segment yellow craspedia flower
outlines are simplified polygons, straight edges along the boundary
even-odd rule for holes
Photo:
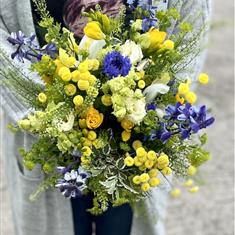
[[[190,93],[190,90],[189,85],[185,83],[181,83],[178,88],[178,94],[180,95],[184,95],[188,93],[189,91]]]
[[[188,180],[184,182],[183,186],[187,187],[191,187],[193,184],[193,180],[192,179],[188,179]]]
[[[132,147],[136,150],[140,147],[142,147],[142,142],[140,140],[136,140],[132,143]]]
[[[86,119],[79,119],[79,127],[82,129],[87,127],[86,123]]]
[[[159,186],[161,182],[159,178],[153,177],[154,178],[150,178],[149,183],[151,187],[155,187]]]
[[[147,157],[149,160],[154,161],[157,159],[157,155],[156,152],[151,150],[151,152],[150,150],[147,154]]]
[[[143,147],[138,147],[140,148],[136,149],[136,153],[137,157],[142,157],[146,156],[147,153]]]
[[[199,187],[197,186],[195,186],[191,188],[188,190],[190,193],[197,193],[199,191]]]
[[[142,163],[137,156],[136,158],[135,156],[134,161],[135,166],[139,167],[143,165],[143,161]]]
[[[140,175],[140,181],[143,183],[148,182],[148,181],[150,178],[148,174],[146,173],[144,173]]]
[[[127,130],[124,130],[121,135],[122,136],[122,140],[125,142],[127,142],[131,137],[131,133],[126,131]]]
[[[44,103],[47,101],[47,97],[45,93],[39,93],[38,98],[39,102]]]
[[[158,170],[156,169],[151,169],[148,173],[150,177],[150,178],[157,177],[158,173]]]
[[[61,78],[63,81],[67,82],[71,80],[72,76],[69,68],[68,68],[64,66],[65,67],[61,67],[58,72],[58,74]]]
[[[158,159],[157,160],[157,166],[159,169],[163,169],[169,165],[169,159],[167,155],[165,153],[161,153]]]
[[[73,98],[73,102],[75,105],[76,106],[81,106],[83,104],[84,100],[84,98],[80,95],[78,95]]]
[[[154,161],[148,160],[146,160],[145,163],[145,167],[149,169],[151,169],[153,167],[154,163]]]
[[[71,73],[72,81],[74,82],[78,82],[81,77],[81,73],[77,70],[76,70]]]
[[[84,80],[79,80],[77,84],[78,88],[83,91],[87,90],[88,89],[90,85],[88,81]]]
[[[174,45],[175,45],[173,41],[171,40],[166,40],[163,44],[164,48],[171,50],[174,49]]]
[[[187,174],[190,176],[192,176],[196,174],[197,172],[197,168],[193,166],[190,166],[187,170]]]
[[[128,131],[129,129],[129,131],[134,127],[134,123],[129,120],[125,118],[121,121],[121,124],[122,128]]]
[[[102,104],[106,106],[111,106],[112,104],[112,100],[110,95],[103,95],[101,98]]]
[[[128,156],[124,159],[124,161],[125,165],[129,167],[133,166],[134,164],[134,159],[132,157]]]
[[[164,168],[163,168],[161,172],[164,173],[162,174],[166,176],[171,174],[172,172],[171,168],[170,167],[166,167]]]
[[[197,100],[197,95],[193,92],[189,92],[185,95],[185,99],[191,104],[194,104]]]
[[[91,148],[87,146],[84,146],[81,150],[84,156],[88,157],[91,156],[92,152]]]
[[[199,82],[204,85],[208,84],[209,80],[209,76],[205,73],[201,73],[198,78]]]
[[[97,137],[97,136],[96,132],[92,131],[89,131],[87,137],[90,141],[94,141]]]
[[[92,22],[88,22],[84,29],[84,34],[88,37],[95,40],[101,40],[105,38],[105,36],[100,27],[100,24],[99,23],[95,21],[90,21]]]
[[[137,157],[139,160],[140,161],[143,163],[147,161],[147,154],[141,156],[137,156]]]
[[[140,176],[137,175],[133,177],[132,181],[133,183],[138,185],[139,184],[141,183]]]
[[[150,187],[149,183],[144,183],[141,185],[141,189],[143,192],[147,192],[150,188]]]
[[[173,190],[170,192],[170,195],[174,198],[176,198],[180,196],[181,194],[181,190],[177,188]]]
[[[71,96],[75,95],[75,94],[77,90],[76,86],[73,84],[69,84],[65,86],[65,91],[66,95]]]
[[[138,87],[141,89],[145,88],[145,84],[146,85],[144,80],[139,80],[138,83]]]
[[[86,124],[89,129],[95,129],[99,127],[102,123],[104,118],[104,115],[97,110],[92,107],[88,109],[86,116]]]
[[[82,62],[81,62],[78,67],[78,69],[80,73],[84,73],[88,71],[89,69],[89,65],[87,60],[86,60]]]

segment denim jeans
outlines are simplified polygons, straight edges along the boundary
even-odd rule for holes
[[[95,216],[86,211],[91,208],[93,199],[91,195],[80,197],[79,198],[71,199],[73,213],[74,227],[75,231],[75,235],[92,235],[92,224],[95,223],[95,235],[130,235],[133,215],[132,210],[129,204],[125,204],[121,206],[117,207],[112,207],[110,206],[108,210],[101,215]]]

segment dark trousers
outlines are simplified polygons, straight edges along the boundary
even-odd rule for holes
[[[92,196],[83,196],[75,199],[71,199],[73,214],[74,223],[75,235],[92,235],[92,224],[95,224],[95,235],[130,235],[132,220],[133,213],[131,208],[129,204],[125,204],[121,206],[117,207],[111,207],[105,212],[101,215],[95,216],[86,211],[92,207]]]

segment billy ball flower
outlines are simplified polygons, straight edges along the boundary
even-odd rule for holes
[[[78,95],[73,98],[73,102],[75,105],[76,106],[81,106],[83,104],[84,100],[84,98],[80,95]]]
[[[131,157],[127,155],[127,156],[124,160],[125,165],[129,167],[133,166],[134,164],[134,159]]]
[[[39,102],[44,103],[47,101],[47,97],[45,93],[39,93],[38,98]]]
[[[76,86],[72,84],[67,84],[69,85],[66,85],[64,89],[65,89],[65,91],[66,95],[71,96],[75,95],[75,94],[77,90]]]
[[[131,68],[131,62],[129,58],[127,57],[122,56],[120,52],[116,51],[114,51],[107,54],[104,59],[103,66],[103,72],[111,79],[115,77],[128,75],[129,72]]]
[[[205,85],[208,84],[209,80],[209,76],[205,73],[201,73],[198,78],[198,80],[201,84]]]

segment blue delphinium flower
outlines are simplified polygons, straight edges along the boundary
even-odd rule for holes
[[[13,32],[7,39],[8,42],[17,47],[16,51],[11,54],[11,59],[16,59],[21,62],[24,62],[24,59],[30,60],[30,61],[34,59],[41,60],[41,58],[44,54],[48,54],[51,58],[55,58],[58,53],[58,51],[55,44],[51,43],[47,45],[43,48],[41,49],[37,43],[36,40],[36,35],[34,34],[29,37],[26,36],[20,31],[16,32]]]
[[[116,51],[112,51],[105,56],[103,66],[103,72],[111,79],[115,77],[118,77],[119,75],[124,76],[128,75],[129,72],[131,68],[131,62],[129,58],[130,57],[124,57],[120,52]]]
[[[87,188],[86,182],[89,177],[89,174],[80,167],[79,168],[76,172],[76,170],[71,170],[69,166],[69,168],[62,167],[58,167],[58,171],[63,174],[63,178],[62,179],[58,179],[56,186],[56,187],[60,189],[61,192],[65,197],[70,198],[74,198],[82,195],[82,191]]]
[[[169,104],[165,110],[166,114],[164,117],[165,121],[161,123],[162,128],[161,129],[157,134],[157,138],[161,139],[165,143],[171,136],[176,134],[180,134],[181,138],[185,139],[189,138],[192,133],[196,133],[200,130],[209,126],[214,123],[215,120],[214,117],[210,117],[208,116],[206,106],[202,106],[198,108],[188,103],[184,104],[186,105],[180,105],[182,104],[178,103],[177,102],[175,106]]]

